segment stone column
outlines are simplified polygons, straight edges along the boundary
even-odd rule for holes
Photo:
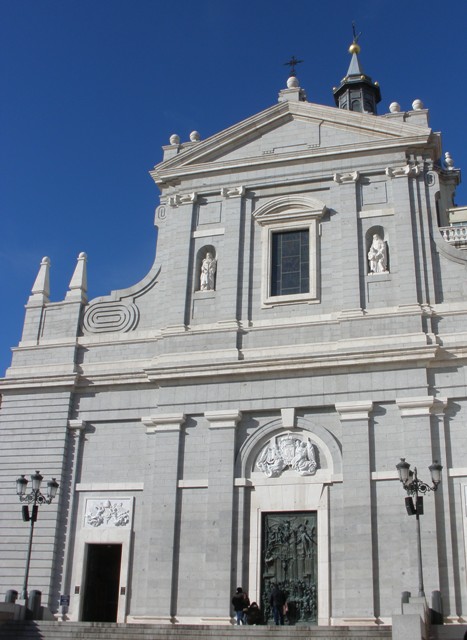
[[[372,521],[371,476],[369,440],[369,414],[374,406],[370,400],[335,404],[342,424],[343,462],[343,515],[344,527],[343,538],[344,590],[343,624],[375,623],[374,610],[374,593]]]
[[[235,437],[237,424],[241,418],[240,410],[228,411],[211,411],[204,414],[209,423],[210,433],[208,472],[208,489],[207,512],[209,531],[206,547],[206,559],[205,574],[210,578],[206,580],[206,611],[209,616],[227,621],[231,618],[232,561],[235,556],[232,546],[234,479]]]
[[[174,550],[176,531],[176,515],[178,491],[180,437],[185,417],[183,413],[152,416],[142,419],[149,437],[155,439],[151,447],[148,442],[148,451],[152,457],[147,463],[144,487],[144,508],[147,513],[146,521],[147,531],[146,541],[147,547],[147,587],[146,591],[147,609],[158,622],[171,622],[173,614]]]

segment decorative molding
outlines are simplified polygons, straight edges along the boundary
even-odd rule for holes
[[[359,180],[361,174],[357,171],[343,174],[339,173],[333,173],[333,181],[338,184],[355,183]]]
[[[461,467],[457,468],[453,468],[448,470],[448,476],[451,477],[466,477],[467,475],[467,467]],[[467,485],[466,487],[466,499],[467,497]],[[467,506],[467,501],[466,504]]]
[[[432,414],[439,414],[443,412],[447,405],[447,400],[443,398],[435,398],[432,396],[423,396],[421,397],[412,397],[396,399],[396,403],[399,408],[402,417],[424,416]]]
[[[295,427],[295,408],[281,408],[281,414],[282,424],[285,429],[290,429]]]
[[[167,208],[165,204],[162,204],[155,208],[155,223],[158,220],[164,221],[167,217]]]
[[[185,489],[190,488],[208,488],[208,479],[182,479],[178,481],[177,487]]]
[[[243,196],[245,193],[245,186],[241,185],[241,186],[231,188],[225,187],[221,188],[221,195],[225,198],[237,198]]]
[[[175,413],[171,414],[164,414],[146,417],[142,417],[141,421],[146,427],[146,434],[165,431],[166,432],[176,432],[181,431],[183,423],[185,422],[186,417],[184,413]]]
[[[339,414],[341,422],[355,420],[367,420],[373,407],[373,401],[354,401],[356,402],[342,403],[336,403],[335,406],[336,410]]]
[[[198,238],[216,236],[220,236],[225,234],[225,229],[223,228],[213,228],[211,229],[199,229],[195,231],[192,232],[192,238]]]
[[[82,323],[83,331],[91,333],[118,332],[127,332],[133,330],[137,326],[139,319],[139,309],[134,303],[130,302],[126,303],[122,302],[99,302],[89,306],[85,312]]]
[[[95,483],[76,483],[75,490],[79,492],[93,492],[97,491],[101,492],[114,491],[112,492],[119,491],[117,492],[126,491],[144,491],[144,483],[126,482],[128,483],[107,483],[97,482]]]
[[[326,213],[327,209],[324,203],[317,199],[295,194],[293,195],[281,196],[268,201],[253,211],[252,215],[257,222],[263,226],[275,223],[285,223],[289,224],[295,221],[299,221],[315,219],[318,220]]]
[[[391,216],[395,214],[394,208],[388,208],[386,209],[366,209],[358,211],[358,217],[361,219],[376,217]]]
[[[69,430],[72,431],[77,432],[84,431],[86,427],[86,421],[75,419],[69,419],[67,425]]]
[[[178,207],[187,204],[194,204],[197,200],[197,193],[193,192],[186,194],[178,194],[169,196],[168,200],[168,204],[173,207]]]
[[[386,167],[385,172],[386,175],[391,178],[406,177],[417,177],[421,172],[421,168],[417,165],[410,165],[408,164],[401,167],[391,168],[393,167]]]
[[[204,416],[209,422],[209,429],[235,428],[239,421],[241,420],[242,414],[239,410],[220,410],[214,411],[205,412]]]

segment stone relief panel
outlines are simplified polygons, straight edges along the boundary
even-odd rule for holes
[[[84,524],[85,528],[127,528],[131,527],[132,506],[132,499],[86,499],[85,520]]]
[[[256,468],[269,478],[281,476],[284,471],[288,469],[293,470],[302,476],[309,476],[315,474],[318,467],[315,445],[309,439],[288,433],[274,437],[263,447],[258,456],[256,463]]]

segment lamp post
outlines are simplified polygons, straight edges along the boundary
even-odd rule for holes
[[[424,513],[423,506],[423,496],[430,491],[436,491],[441,480],[442,465],[435,461],[429,466],[432,482],[431,486],[419,479],[417,473],[417,469],[415,466],[413,471],[410,470],[410,464],[406,462],[405,458],[401,458],[396,467],[398,471],[400,481],[408,495],[405,499],[405,504],[408,515],[415,515],[417,524],[417,547],[418,569],[419,584],[418,591],[418,597],[425,597],[423,575],[421,546],[420,517]]]
[[[31,477],[31,484],[32,488],[30,492],[26,493],[28,481],[23,474],[16,481],[16,491],[19,498],[20,502],[25,503],[22,508],[22,513],[23,521],[30,522],[30,530],[27,554],[25,573],[22,592],[21,593],[21,599],[25,600],[25,604],[27,607],[28,593],[28,582],[34,529],[34,525],[37,520],[39,505],[46,504],[50,504],[56,495],[59,485],[53,477],[47,484],[47,492],[44,496],[40,490],[43,477],[38,470]],[[30,514],[28,504],[32,504],[32,509]]]

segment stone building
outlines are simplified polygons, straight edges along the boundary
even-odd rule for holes
[[[271,107],[203,141],[195,131],[186,143],[173,136],[151,174],[161,193],[155,217],[158,234],[157,258],[151,271],[134,286],[88,301],[86,295],[86,254],[80,254],[64,300],[49,302],[49,260],[44,258],[27,304],[23,335],[0,387],[2,395],[0,442],[2,508],[0,593],[21,588],[30,527],[19,519],[20,505],[12,487],[18,474],[37,469],[60,482],[56,500],[38,510],[28,588],[42,591],[42,604],[72,620],[106,620],[218,624],[232,621],[231,595],[240,584],[270,617],[268,593],[276,582],[288,592],[290,622],[326,625],[390,623],[399,611],[402,591],[418,594],[419,578],[416,547],[416,519],[407,515],[396,466],[402,457],[416,466],[424,480],[434,459],[444,467],[438,490],[425,496],[421,533],[425,593],[441,591],[445,619],[457,623],[467,612],[466,554],[467,444],[467,284],[466,219],[452,201],[461,175],[448,154],[442,162],[441,136],[429,127],[428,110],[416,99],[409,111],[392,102],[388,113],[376,115],[381,89],[360,67],[358,44],[352,44],[349,72],[334,90],[335,107],[310,103],[293,72]]]

